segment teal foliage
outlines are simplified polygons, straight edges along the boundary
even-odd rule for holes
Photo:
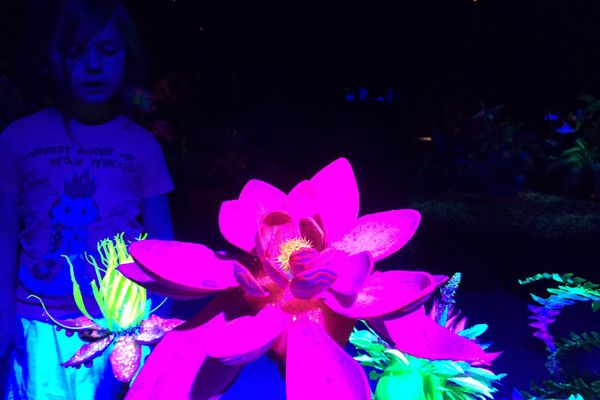
[[[535,328],[534,336],[543,341],[551,352],[556,352],[554,340],[549,330],[549,326],[554,323],[562,308],[580,302],[591,302],[593,311],[597,311],[600,307],[600,285],[575,276],[570,273],[562,275],[556,274],[541,273],[518,281],[522,285],[542,280],[550,280],[560,284],[555,288],[548,288],[547,291],[551,295],[545,298],[539,297],[532,293],[531,296],[539,305],[530,305],[529,308],[532,313],[528,318],[532,321],[529,325]]]
[[[568,336],[554,340],[549,330],[549,326],[556,321],[561,309],[579,302],[591,302],[592,311],[596,312],[600,307],[600,285],[569,273],[561,275],[557,274],[541,273],[518,282],[523,285],[544,280],[548,280],[556,283],[556,287],[547,288],[549,296],[544,298],[531,294],[532,298],[540,305],[530,305],[529,308],[532,313],[529,317],[532,321],[529,325],[535,328],[534,336],[544,341],[549,352],[545,366],[554,379],[544,380],[540,386],[533,382],[530,389],[534,394],[523,392],[524,399],[549,399],[562,398],[577,399],[582,398],[589,399],[600,398],[600,377],[596,371],[571,371],[561,363],[561,358],[569,353],[580,351],[589,351],[600,350],[600,334],[595,331],[579,333],[571,332]]]
[[[561,164],[571,170],[577,172],[587,168],[593,168],[596,163],[600,158],[600,147],[596,146],[592,146],[583,138],[579,138],[574,141],[572,146],[562,152],[559,159]]]
[[[393,348],[363,322],[367,330],[354,329],[349,341],[357,348],[358,355],[354,358],[364,366],[373,368],[369,375],[370,380],[379,380],[373,398],[377,400],[388,400],[401,398],[408,400],[461,400],[493,398],[493,394],[498,390],[494,387],[506,374],[495,374],[490,370],[473,366],[466,362],[443,360],[430,360],[411,356]],[[467,338],[474,339],[484,332],[487,327],[484,323],[458,333]]]
[[[541,385],[539,385],[532,383],[530,390],[538,395],[532,395],[528,393],[524,394],[524,399],[533,399],[537,400],[552,399],[595,399],[600,398],[600,379],[588,383],[582,377],[568,382],[559,382],[551,380],[544,380]]]

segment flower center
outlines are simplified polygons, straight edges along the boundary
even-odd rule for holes
[[[296,237],[282,242],[279,245],[279,255],[276,260],[280,268],[288,274],[290,270],[289,260],[291,255],[294,251],[299,250],[303,248],[313,248],[312,243],[308,240],[304,238],[300,237],[301,238]]]

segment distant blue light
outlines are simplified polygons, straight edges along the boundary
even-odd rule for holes
[[[572,127],[566,122],[564,122],[561,126],[555,129],[555,133],[556,132],[562,135],[565,135],[573,133],[577,130],[576,129]]]
[[[358,96],[360,101],[366,101],[368,98],[368,91],[366,87],[361,86],[359,89],[359,93]]]

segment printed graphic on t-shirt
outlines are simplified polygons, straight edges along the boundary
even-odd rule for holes
[[[126,172],[135,172],[135,168],[133,162],[135,158],[131,153],[119,151],[114,147],[81,146],[63,145],[61,146],[52,146],[36,147],[24,156],[24,159],[43,157],[48,159],[49,166],[54,167],[68,166],[79,167],[86,167],[92,169],[119,169]]]
[[[127,175],[136,173],[135,156],[130,152],[115,146],[100,146],[69,144],[49,146],[35,146],[22,157],[24,163],[32,163],[32,171],[43,171],[38,179],[31,179],[30,182],[45,182],[56,187],[62,194],[55,199],[47,215],[50,220],[49,242],[45,244],[46,250],[42,257],[30,260],[29,265],[19,271],[20,280],[26,288],[35,293],[45,296],[71,296],[73,286],[69,264],[65,257],[69,259],[74,268],[74,275],[83,294],[91,294],[90,278],[87,273],[91,270],[86,259],[86,254],[94,254],[96,249],[90,249],[88,242],[90,226],[100,218],[96,192],[99,181],[96,177]],[[62,182],[53,182],[51,171],[64,171],[65,168],[83,172],[73,172]]]
[[[84,293],[91,294],[91,285],[84,283],[91,281],[87,276],[85,254],[92,252],[87,243],[89,226],[98,218],[99,210],[93,196],[97,186],[95,179],[91,177],[88,170],[80,174],[74,173],[64,181],[64,193],[55,200],[50,211],[51,225],[49,246],[46,255],[31,266],[31,275],[39,283],[46,283],[42,287],[36,288],[36,292],[48,295],[67,295],[72,292],[71,272],[65,257],[69,258],[74,268],[74,274]]]

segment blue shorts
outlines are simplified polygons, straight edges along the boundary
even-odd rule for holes
[[[12,369],[8,378],[5,399],[10,400],[90,400],[115,399],[122,386],[113,376],[108,361],[110,351],[105,352],[93,361],[91,368],[82,367],[78,369],[61,367],[60,363],[66,361],[85,343],[76,335],[67,338],[64,330],[56,331],[54,325],[20,318],[24,333],[17,338],[15,347],[10,360]]]

